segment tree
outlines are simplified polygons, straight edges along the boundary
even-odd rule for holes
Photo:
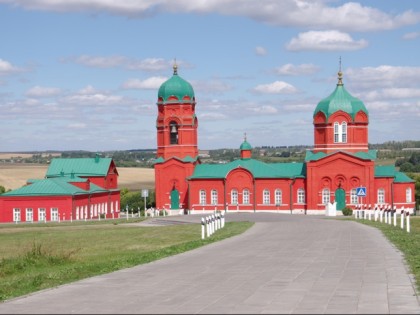
[[[2,194],[6,192],[6,191],[5,187],[0,185],[0,194]]]

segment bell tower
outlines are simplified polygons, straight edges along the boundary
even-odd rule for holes
[[[195,115],[195,98],[192,86],[178,75],[177,66],[175,63],[173,69],[173,75],[170,79],[163,83],[159,89],[157,107],[158,105],[158,115],[156,123],[157,133],[157,157],[165,159],[176,157],[182,159],[188,156],[192,158],[198,156],[197,139],[197,133],[198,121]]]
[[[160,209],[164,208],[169,211],[177,211],[180,209],[188,209],[189,205],[187,177],[192,176],[196,164],[199,163],[198,155],[197,134],[198,122],[195,112],[195,98],[194,91],[190,83],[189,83],[178,75],[178,68],[175,62],[173,69],[173,75],[161,85],[158,91],[158,99],[157,103],[158,113],[156,121],[157,137],[157,154],[155,162],[155,183],[156,207]]]

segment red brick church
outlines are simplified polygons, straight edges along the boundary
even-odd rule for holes
[[[197,141],[198,120],[195,113],[196,101],[193,86],[178,75],[175,64],[173,75],[159,87],[157,104],[158,112],[156,123],[157,133],[157,157],[155,163],[155,177],[156,207],[179,213],[179,209],[190,212],[223,210],[232,211],[269,211],[289,213],[324,214],[328,203],[336,203],[336,209],[340,210],[347,206],[354,208],[357,204],[385,204],[414,211],[415,203],[414,195],[415,189],[414,181],[393,166],[375,165],[376,151],[368,149],[368,136],[369,114],[363,102],[349,93],[344,87],[341,70],[338,74],[338,82],[333,92],[317,104],[313,114],[314,136],[314,148],[307,152],[304,163],[265,163],[251,158],[252,148],[246,137],[240,147],[240,156],[234,161],[224,164],[203,164],[199,159]]]

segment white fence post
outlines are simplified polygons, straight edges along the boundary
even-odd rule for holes
[[[404,229],[404,207],[402,207],[401,210],[401,215],[400,220],[401,218],[400,226],[401,224],[401,229]]]
[[[222,228],[223,228],[225,224],[224,214],[222,211],[221,216],[221,224]]]
[[[393,225],[396,226],[397,224],[397,215],[396,206],[394,206],[393,215],[394,216],[393,219]]]
[[[407,222],[406,223],[407,227],[406,227],[408,234],[410,231],[410,214],[408,210],[406,213]]]
[[[204,218],[201,218],[201,238],[204,239],[205,237],[205,225]]]

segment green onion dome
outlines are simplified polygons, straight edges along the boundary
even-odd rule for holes
[[[158,104],[176,103],[180,102],[181,103],[194,103],[195,101],[194,91],[190,83],[189,83],[178,75],[177,71],[177,67],[176,63],[173,67],[174,71],[173,76],[161,85],[158,91]],[[177,100],[167,100],[171,97],[175,97]]]
[[[338,72],[339,78],[336,88],[331,95],[324,99],[319,102],[314,112],[313,116],[315,117],[319,112],[323,112],[327,120],[328,120],[331,115],[340,110],[345,112],[349,114],[352,118],[354,120],[357,113],[361,111],[365,113],[368,117],[368,111],[365,106],[363,102],[359,99],[351,95],[344,87],[342,80],[342,72],[340,71]]]
[[[249,142],[246,141],[246,138],[240,146],[240,150],[252,150],[252,147]]]

